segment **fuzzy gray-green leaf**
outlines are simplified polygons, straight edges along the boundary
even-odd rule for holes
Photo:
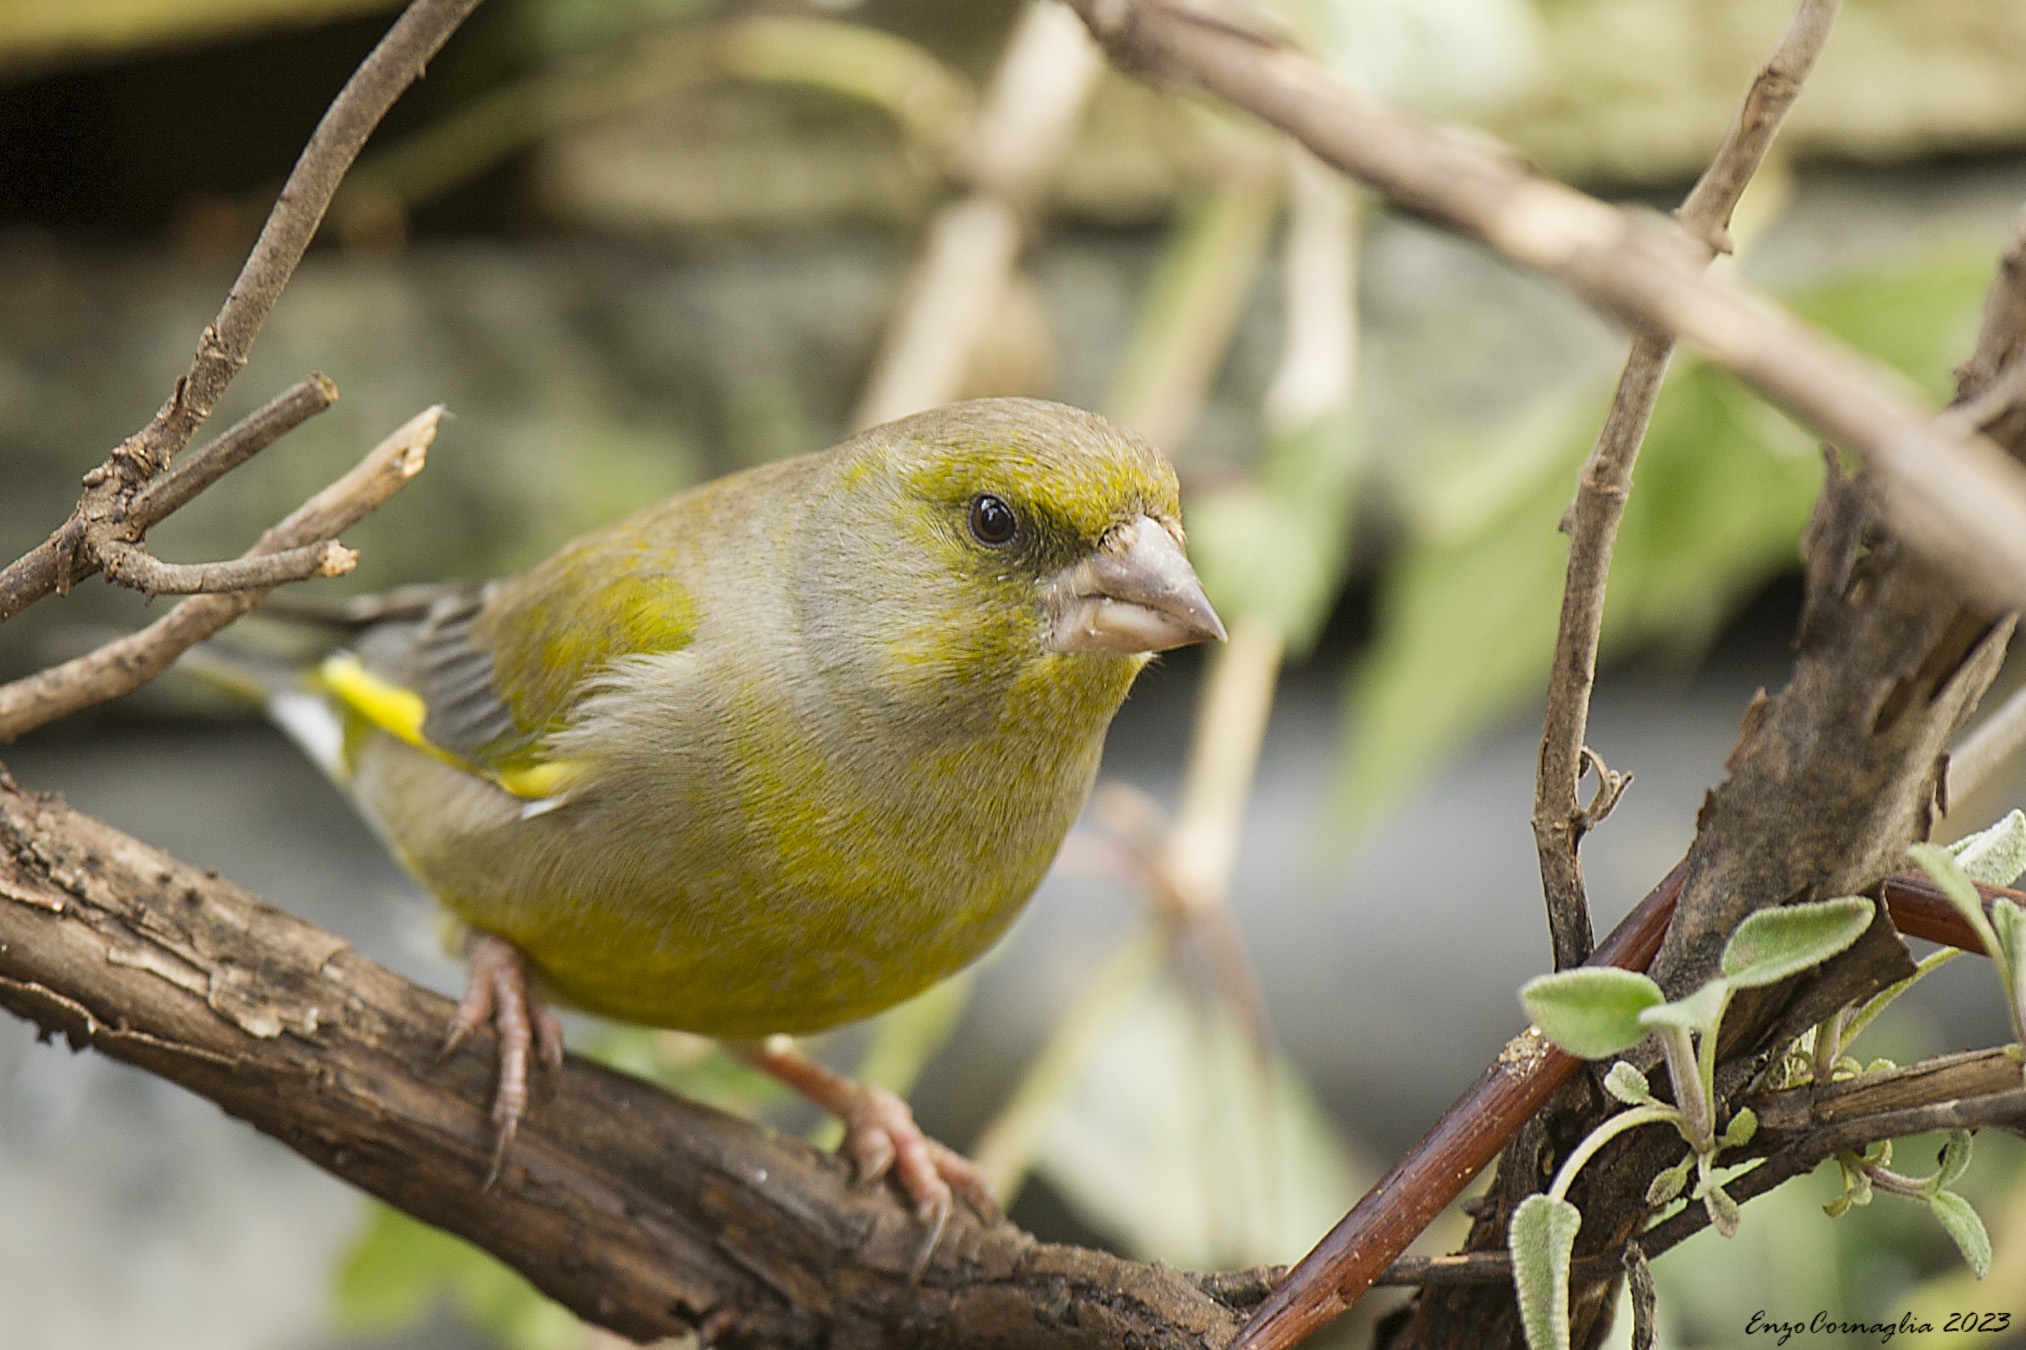
[[[1722,959],[1722,970],[1735,988],[1750,988],[1769,985],[1816,966],[1850,946],[1874,920],[1874,902],[1862,896],[1847,896],[1824,901],[1784,906],[1758,911],[1741,923],[1727,944]]]
[[[1527,1197],[1514,1212],[1508,1235],[1517,1298],[1529,1350],[1568,1350],[1570,1339],[1568,1291],[1573,1246],[1581,1225],[1581,1213],[1569,1202],[1538,1194]]]
[[[1619,1101],[1631,1105],[1655,1104],[1657,1100],[1652,1094],[1648,1081],[1643,1073],[1627,1062],[1621,1061],[1613,1064],[1606,1076],[1603,1085],[1607,1093]]]
[[[1930,1197],[1929,1203],[1936,1217],[1955,1244],[1978,1279],[1983,1279],[1988,1273],[1991,1260],[1990,1240],[1984,1225],[1972,1206],[1960,1196],[1950,1191],[1942,1190]]]
[[[1618,1053],[1643,1039],[1647,1033],[1639,1014],[1665,1000],[1657,984],[1645,975],[1609,967],[1587,967],[1534,978],[1521,987],[1520,999],[1527,1014],[1553,1043],[1569,1053],[1585,1059],[1598,1059]]]
[[[1712,1184],[1707,1187],[1702,1196],[1713,1225],[1724,1238],[1735,1237],[1741,1222],[1741,1213],[1738,1205],[1720,1185]]]
[[[2026,813],[2015,809],[1993,825],[1947,846],[1947,852],[1972,881],[1997,886],[2009,886],[2026,871]]]
[[[1657,1208],[1668,1203],[1680,1195],[1686,1186],[1688,1174],[1695,1161],[1695,1155],[1691,1153],[1685,1155],[1677,1164],[1658,1173],[1650,1184],[1646,1196],[1647,1205]]]
[[[1706,1035],[1714,1030],[1728,1000],[1730,989],[1728,982],[1717,978],[1681,999],[1647,1008],[1640,1013],[1639,1020],[1646,1027],[1667,1026],[1684,1028],[1692,1032]]]

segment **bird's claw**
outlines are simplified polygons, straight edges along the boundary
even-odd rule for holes
[[[998,1207],[982,1171],[971,1159],[924,1134],[904,1101],[883,1087],[861,1087],[856,1100],[844,1115],[845,1137],[840,1150],[849,1158],[861,1183],[874,1183],[890,1173],[914,1203],[916,1216],[929,1229],[910,1276],[919,1279],[954,1208],[955,1198],[961,1196],[979,1216],[989,1221],[998,1218]]]
[[[439,1062],[457,1050],[489,1021],[495,1026],[499,1039],[499,1071],[490,1115],[497,1129],[491,1166],[482,1189],[489,1189],[501,1172],[505,1157],[529,1104],[531,1060],[559,1070],[564,1056],[561,1023],[531,987],[524,957],[509,941],[489,934],[474,934],[468,946],[470,968],[466,990],[439,1052]]]

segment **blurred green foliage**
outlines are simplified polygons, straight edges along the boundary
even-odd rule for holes
[[[1219,612],[1227,616],[1262,615],[1274,621],[1296,657],[1310,649],[1336,600],[1348,564],[1354,491],[1361,462],[1359,435],[1348,409],[1339,408],[1269,442],[1256,472],[1245,481],[1202,494],[1188,508],[1191,556]]]
[[[1608,389],[1577,395],[1546,393],[1533,410],[1489,437],[1436,452],[1407,470],[1405,546],[1381,585],[1377,641],[1352,674],[1349,693],[1354,732],[1340,774],[1342,800],[1361,819],[1402,796],[1447,754],[1546,689],[1566,560],[1566,540],[1555,530],[1608,403]],[[1703,650],[1725,618],[1777,573],[1798,566],[1797,541],[1821,480],[1822,464],[1811,437],[1722,370],[1685,352],[1670,371],[1642,450],[1613,560],[1601,640],[1606,658],[1643,647],[1685,664]],[[1970,347],[1982,294],[1991,276],[1992,241],[1954,242],[1892,269],[1845,276],[1786,298],[1798,314],[1903,373],[1936,402],[1947,398],[1951,367]]]

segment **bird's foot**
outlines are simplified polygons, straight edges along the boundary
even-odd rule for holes
[[[775,1036],[753,1045],[733,1047],[743,1060],[780,1081],[843,1121],[846,1134],[839,1151],[850,1160],[860,1182],[871,1183],[891,1174],[913,1203],[917,1217],[930,1229],[916,1264],[917,1277],[925,1266],[960,1195],[983,1219],[997,1219],[999,1210],[982,1171],[969,1158],[924,1134],[904,1101],[885,1088],[863,1085],[802,1054],[787,1036]]]
[[[489,1021],[495,1026],[499,1040],[499,1067],[491,1115],[497,1130],[493,1159],[483,1188],[493,1185],[529,1103],[531,1060],[559,1071],[563,1061],[562,1025],[531,987],[525,959],[511,942],[490,934],[473,933],[466,948],[470,966],[466,990],[439,1053],[439,1060],[452,1054]]]

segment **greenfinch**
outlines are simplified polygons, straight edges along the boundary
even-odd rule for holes
[[[527,1105],[531,1065],[561,1060],[561,1033],[542,996],[616,1019],[718,1036],[846,1120],[846,1150],[865,1176],[892,1170],[927,1220],[948,1215],[953,1186],[990,1212],[982,1180],[962,1156],[924,1137],[902,1103],[799,1057],[785,1039],[883,1011],[974,961],[1004,932],[1039,883],[1091,789],[1107,727],[1151,653],[1225,635],[1184,552],[1176,476],[1164,457],[1132,433],[1083,410],[1028,399],[957,403],[877,427],[831,449],[711,481],[575,541],[518,578],[408,594],[328,660],[282,719],[305,737],[326,739],[332,764],[405,867],[470,933],[471,980],[447,1049],[491,1022],[501,1041],[495,1117],[502,1155]]]

